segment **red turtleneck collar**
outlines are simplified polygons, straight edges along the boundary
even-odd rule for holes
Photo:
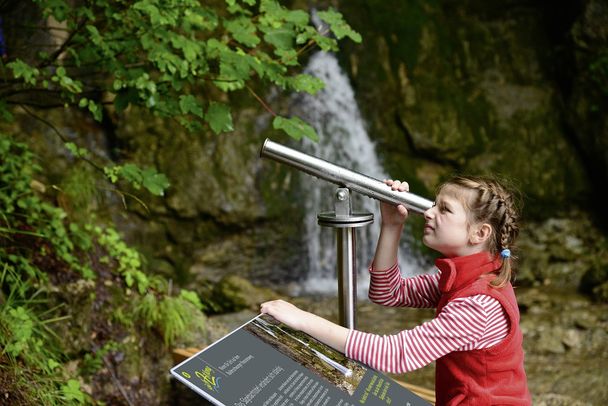
[[[452,291],[456,291],[468,285],[483,275],[491,272],[501,267],[501,260],[497,257],[493,258],[489,252],[484,251],[472,255],[450,258],[439,258],[434,263],[441,272],[439,283],[439,288],[442,293],[446,293]]]

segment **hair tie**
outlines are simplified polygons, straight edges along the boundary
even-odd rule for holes
[[[500,254],[502,258],[509,258],[511,255],[511,251],[508,249],[506,248],[502,250]]]

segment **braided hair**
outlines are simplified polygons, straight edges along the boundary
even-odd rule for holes
[[[492,232],[486,247],[493,256],[497,256],[501,253],[509,253],[501,256],[503,261],[496,278],[491,281],[491,285],[498,287],[503,287],[511,280],[513,272],[512,263],[515,258],[509,254],[515,247],[515,241],[519,233],[519,219],[518,204],[516,193],[505,186],[499,181],[493,178],[486,177],[456,176],[440,186],[440,190],[447,186],[452,186],[470,191],[464,195],[463,203],[468,210],[469,224],[487,223],[491,226]]]

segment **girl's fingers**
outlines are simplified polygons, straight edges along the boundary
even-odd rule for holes
[[[402,182],[398,180],[386,179],[384,181],[389,187],[390,185],[392,190],[401,191],[409,191],[409,185],[408,183],[404,181]]]
[[[403,181],[395,180],[392,184],[391,186],[393,190],[404,191],[408,191],[409,189],[409,185],[407,182]]]
[[[272,313],[275,311],[282,311],[294,309],[295,307],[294,305],[281,299],[274,300],[265,302],[260,305],[260,311],[263,313]]]
[[[408,215],[408,212],[406,207],[402,205],[398,205],[397,208],[398,211],[401,215],[406,216]]]
[[[267,313],[269,309],[272,305],[272,301],[267,301],[269,302],[265,302],[260,305],[260,309],[261,313]]]

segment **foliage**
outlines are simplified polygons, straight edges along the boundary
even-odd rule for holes
[[[64,393],[63,385],[63,358],[58,338],[49,325],[61,321],[62,317],[53,317],[56,309],[40,310],[41,306],[46,304],[42,290],[32,291],[31,286],[19,277],[18,268],[5,263],[0,274],[0,286],[4,289],[8,286],[8,294],[5,300],[0,302],[0,348],[4,348],[0,354],[0,373],[14,373],[16,388],[6,387],[3,391],[18,391],[29,393],[32,401],[45,405],[73,404],[69,400],[78,399],[84,402],[87,396],[80,391],[78,381],[71,385],[69,394]]]
[[[174,342],[176,338],[183,334],[188,329],[191,319],[192,311],[201,310],[203,306],[197,296],[191,292],[182,290],[179,296],[175,297],[169,296],[159,297],[151,292],[140,298],[135,306],[135,314],[149,328],[154,328],[161,332],[164,339],[165,344],[169,345]]]
[[[117,350],[120,346],[114,341],[109,341],[103,345],[103,347],[93,352],[85,354],[81,363],[80,368],[84,375],[89,375],[93,374],[103,367],[103,358],[107,355],[113,351]]]
[[[64,222],[66,215],[62,210],[40,199],[33,191],[30,185],[33,180],[33,174],[41,169],[33,160],[33,156],[25,144],[16,143],[0,133],[0,203],[0,212],[2,216],[0,224],[0,236],[8,242],[0,247],[0,258],[7,263],[20,269],[31,278],[45,278],[44,274],[40,273],[36,267],[21,254],[30,249],[22,237],[29,236],[37,240],[42,256],[51,255],[49,250],[73,269],[79,271],[85,278],[93,278],[93,273],[89,266],[82,263],[80,258],[75,254],[75,240],[81,248],[85,248],[91,243],[87,239],[83,239],[78,226],[74,224],[67,228]]]
[[[99,351],[92,342],[91,354],[83,354],[81,376],[70,375],[65,367],[67,343],[62,343],[55,334],[55,327],[70,319],[82,309],[63,306],[49,307],[57,280],[86,281],[96,287],[96,281],[101,278],[99,269],[104,268],[105,280],[97,282],[102,287],[107,280],[118,280],[122,298],[131,297],[123,303],[108,303],[125,315],[121,324],[132,329],[140,325],[145,330],[159,332],[166,344],[170,344],[190,327],[188,317],[205,308],[195,293],[183,290],[172,292],[171,283],[158,276],[147,274],[139,253],[128,246],[113,228],[92,223],[95,219],[91,216],[84,225],[70,221],[65,211],[38,196],[32,188],[34,177],[40,169],[26,145],[13,141],[10,137],[0,134],[0,265],[0,354],[0,373],[11,373],[18,377],[13,391],[17,390],[44,405],[90,403],[89,397],[81,390],[80,381],[88,374],[94,374],[102,357],[117,348],[116,342],[106,342]],[[149,297],[154,297],[154,306],[145,306]]]
[[[344,20],[341,14],[332,9],[316,13],[324,25],[318,29],[312,26],[308,12],[287,9],[276,0],[231,0],[208,2],[196,0],[140,0],[132,2],[105,0],[83,3],[75,8],[69,0],[34,0],[45,18],[42,28],[52,40],[49,47],[37,47],[34,56],[9,53],[8,59],[1,61],[4,80],[0,85],[0,116],[9,116],[13,104],[39,106],[40,98],[23,98],[29,94],[49,94],[44,105],[48,107],[63,106],[81,109],[100,122],[110,109],[120,114],[132,106],[142,107],[159,116],[173,118],[194,132],[208,128],[215,134],[232,131],[234,127],[229,101],[229,93],[245,89],[276,117],[274,127],[297,139],[304,137],[318,138],[313,128],[298,118],[277,116],[252,89],[262,83],[290,91],[315,93],[325,85],[319,78],[297,72],[302,54],[316,46],[325,51],[337,51],[337,39],[348,38],[360,43],[361,38]],[[152,169],[141,169],[132,164],[102,168],[104,173],[113,183],[121,178],[160,196],[169,185],[166,178]],[[88,158],[87,150],[65,140],[68,149],[77,157]],[[48,23],[50,16],[56,21],[55,25]],[[21,22],[36,25],[38,21]]]
[[[0,346],[0,374],[11,377],[9,391],[19,392],[25,404],[57,405],[93,402],[84,383],[100,371],[106,356],[123,345],[106,336],[112,328],[131,335],[158,333],[166,345],[170,345],[204,315],[200,312],[209,308],[195,293],[172,288],[172,282],[148,272],[141,254],[129,247],[114,228],[107,226],[89,212],[96,188],[90,167],[112,184],[123,181],[161,197],[169,186],[169,180],[153,168],[142,168],[130,162],[111,162],[94,154],[83,134],[67,137],[49,121],[35,114],[37,107],[78,109],[105,127],[112,119],[126,115],[131,108],[143,108],[160,117],[173,119],[191,131],[218,134],[233,131],[235,124],[230,103],[248,92],[274,117],[273,126],[295,138],[317,138],[313,128],[298,118],[278,116],[255,90],[269,87],[314,94],[325,86],[321,80],[299,72],[301,56],[316,46],[325,51],[337,51],[337,40],[348,37],[357,42],[360,38],[334,9],[317,14],[324,25],[315,29],[306,11],[285,9],[277,0],[233,0],[202,2],[195,0],[138,0],[130,2],[107,0],[74,3],[68,0],[33,0],[33,11],[4,18],[29,35],[16,35],[0,45],[8,51],[0,60],[0,116],[4,122],[11,122],[16,107],[50,127],[79,165],[49,193],[35,177],[42,169],[26,145],[13,141],[8,135],[0,133]],[[58,340],[55,331],[71,331],[65,320],[77,319],[82,309],[65,306],[47,308],[52,301],[76,296],[67,287],[86,286],[85,294],[104,314],[92,316],[103,320],[103,338],[91,339],[90,348],[69,354],[70,340]],[[65,365],[79,363],[77,371]],[[89,170],[80,170],[82,164],[89,164]],[[33,44],[31,38],[43,39]]]

